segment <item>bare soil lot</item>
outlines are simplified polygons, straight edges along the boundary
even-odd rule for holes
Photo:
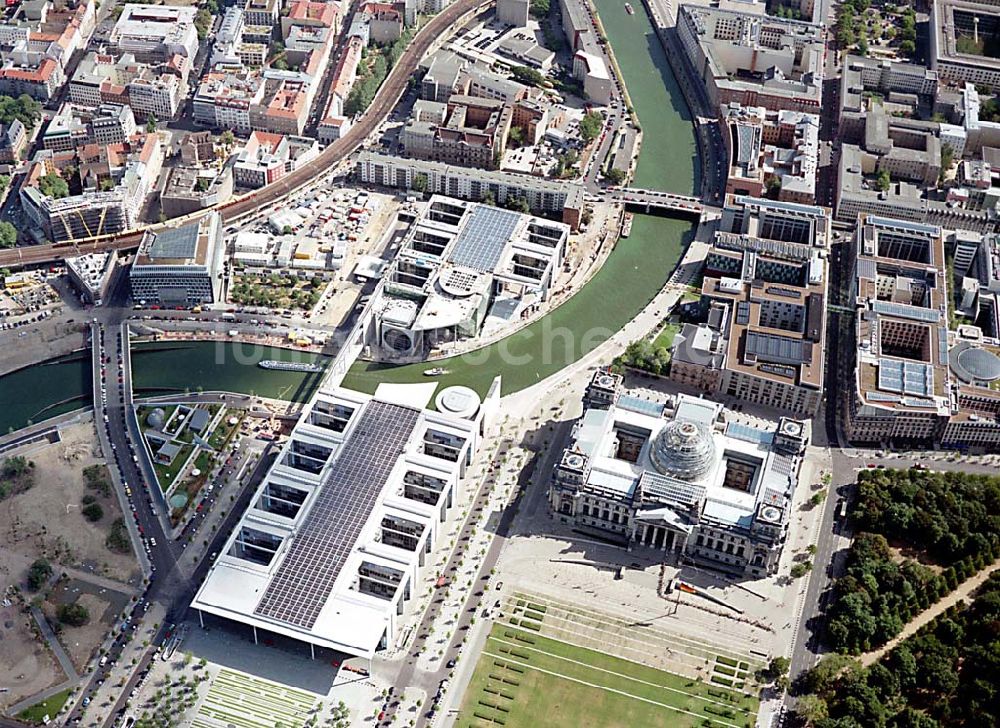
[[[81,672],[93,653],[101,643],[129,602],[127,594],[108,589],[77,579],[61,580],[51,591],[43,609],[50,623],[59,630],[58,635],[60,640],[77,670]],[[60,625],[56,615],[59,605],[77,602],[88,610],[91,619],[85,624],[78,627]]]
[[[7,692],[0,693],[0,708],[5,708],[21,699],[37,693],[63,680],[63,673],[40,639],[36,640],[33,621],[28,613],[21,610],[21,605],[12,602],[11,606],[0,608],[0,688],[8,688]]]
[[[92,423],[78,423],[60,430],[60,443],[28,446],[9,455],[22,455],[34,464],[34,485],[31,489],[0,502],[0,550],[7,550],[31,560],[45,556],[55,565],[74,567],[125,583],[137,583],[140,573],[134,554],[117,554],[106,548],[105,541],[110,524],[122,514],[113,493],[106,494],[86,488],[82,469],[103,462],[97,450],[97,437]],[[104,514],[97,522],[91,523],[81,513],[81,502],[85,496],[93,496]]]

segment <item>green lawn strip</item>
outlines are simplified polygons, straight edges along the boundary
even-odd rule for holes
[[[223,671],[220,676],[224,674],[235,684],[269,693],[282,700],[289,699],[294,699],[301,705],[312,707],[316,701],[315,696],[311,693],[284,685],[264,680],[232,671]]]
[[[17,718],[23,721],[35,723],[41,723],[46,714],[51,718],[55,718],[59,711],[64,705],[68,699],[71,693],[71,689],[67,689],[56,693],[48,698],[27,708],[18,714]]]
[[[703,687],[694,681],[660,671],[656,680],[649,680],[631,675],[612,672],[544,654],[532,653],[529,659],[511,658],[519,667],[529,666],[533,668],[556,673],[572,679],[601,686],[637,697],[677,706],[688,705],[697,710],[706,705],[739,710],[741,701],[725,702],[701,694]]]
[[[271,705],[252,701],[247,699],[245,695],[236,696],[227,694],[206,698],[206,704],[221,709],[238,711],[253,716],[268,715]]]
[[[268,716],[277,715],[297,720],[299,712],[278,700],[271,700],[264,696],[258,696],[243,692],[238,695],[227,695],[221,700],[217,700],[213,702],[235,709],[240,709],[257,716],[264,716],[263,721],[267,722]],[[206,701],[210,700],[211,696]]]
[[[501,719],[505,728],[577,728],[581,726],[600,728],[615,726],[644,726],[663,725],[663,708],[603,690],[597,690],[531,669],[521,673],[502,671],[517,678],[518,686],[505,685],[504,689],[515,698],[504,706],[509,710]],[[489,674],[501,670],[494,665],[494,658],[484,655],[480,660],[465,698],[457,725],[463,728],[500,725],[489,721],[499,713],[480,704],[487,684],[497,684],[495,680],[490,681]],[[693,720],[687,721],[672,720],[671,727],[686,728],[699,724]]]
[[[663,327],[658,335],[654,338],[653,345],[656,348],[664,348],[669,351],[676,335],[680,330],[680,324],[668,323]]]
[[[678,683],[694,682],[689,679],[660,669],[584,647],[538,635],[530,634],[535,644],[529,645],[518,644],[517,649],[521,652],[528,652],[533,655],[538,651],[554,656],[582,662],[592,667],[632,676],[642,680],[655,683],[661,680],[665,686],[672,686]],[[500,631],[495,627],[489,638],[498,642],[508,641],[500,635]],[[696,690],[684,690],[688,692],[707,695],[707,688],[703,685]],[[751,698],[752,704],[756,706],[756,698]]]
[[[246,705],[260,707],[266,710],[265,714],[278,713],[297,718],[298,713],[307,712],[314,707],[316,699],[308,693],[277,685],[245,678],[235,673],[224,675],[220,673],[213,685],[213,691],[217,684],[222,688],[229,688],[227,695],[239,698]]]
[[[693,700],[676,700],[677,696],[666,694],[658,689],[653,694],[647,691],[625,690],[607,680],[600,680],[600,674],[595,674],[596,681],[533,663],[526,666],[526,681],[530,681],[534,676],[543,675],[545,679],[534,681],[541,684],[536,690],[550,711],[554,712],[550,704],[555,701],[560,689],[566,693],[564,698],[558,700],[558,709],[561,714],[567,706],[576,703],[576,708],[582,713],[571,722],[562,720],[566,715],[560,715],[558,725],[574,726],[583,725],[664,725],[662,718],[663,711],[679,714],[671,719],[669,726],[698,725],[700,721],[709,720],[714,724],[739,728],[737,724],[708,717]],[[632,722],[622,722],[622,711],[636,715]],[[616,706],[612,709],[594,710],[595,706],[608,703]],[[544,725],[544,721],[536,721],[527,725]]]

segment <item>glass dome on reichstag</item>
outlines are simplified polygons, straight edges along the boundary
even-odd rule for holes
[[[655,467],[663,474],[686,480],[696,480],[707,474],[715,463],[716,449],[711,429],[706,424],[687,421],[674,421],[667,424],[654,440],[651,449],[651,459]]]

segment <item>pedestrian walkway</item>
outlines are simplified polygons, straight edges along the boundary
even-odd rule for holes
[[[970,595],[984,583],[1000,566],[1000,558],[990,566],[984,569],[958,586],[954,591],[926,609],[905,625],[902,632],[879,649],[863,654],[860,659],[863,665],[868,666],[873,664],[903,641],[913,635],[921,628]]]

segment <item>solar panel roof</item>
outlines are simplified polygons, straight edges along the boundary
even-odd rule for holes
[[[756,356],[759,360],[792,365],[798,365],[810,360],[812,343],[797,339],[752,331],[747,331],[745,353]]]
[[[473,211],[454,243],[450,255],[450,259],[452,263],[484,272],[492,272],[501,258],[502,253],[520,221],[521,215],[515,212],[480,204]]]
[[[933,309],[928,309],[904,304],[885,301],[874,301],[873,308],[877,313],[926,322],[931,323],[935,323],[939,321],[941,317],[940,311]]]
[[[417,423],[420,411],[371,400],[359,415],[359,419],[327,474],[315,503],[305,518],[286,555],[257,606],[254,613],[306,628],[311,628],[331,593],[334,584],[375,504],[382,487]]]
[[[157,233],[148,251],[148,258],[194,258],[196,254],[199,229],[199,222],[195,222],[176,228],[168,229]]]
[[[933,370],[931,366],[922,362],[902,361],[887,359],[880,359],[878,371],[878,388],[884,391],[894,392],[926,397],[933,392]]]

